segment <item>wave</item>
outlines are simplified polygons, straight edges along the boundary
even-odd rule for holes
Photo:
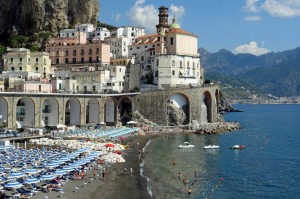
[[[143,174],[144,171],[145,161],[143,158],[140,164],[140,175],[145,178],[147,179],[147,190],[150,196],[152,197],[153,195],[152,186],[150,184],[150,178],[149,178]],[[144,153],[146,149],[146,148],[151,141],[150,138],[149,140],[146,144],[142,150],[142,153]]]

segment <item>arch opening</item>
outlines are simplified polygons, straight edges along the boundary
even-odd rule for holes
[[[168,121],[167,121],[169,126],[185,125],[189,123],[190,122],[189,113],[189,106],[190,108],[189,102],[186,96],[182,94],[174,94],[169,97],[167,105],[167,115]]]
[[[86,108],[86,124],[97,124],[99,120],[99,105],[98,101],[94,98],[92,98],[88,100]]]
[[[8,104],[6,100],[4,98],[0,97],[0,108],[1,106],[0,111],[0,127],[3,128],[8,126]]]
[[[66,102],[65,107],[65,125],[80,125],[81,107],[80,102],[75,98],[71,98]]]
[[[32,99],[28,97],[23,97],[19,99],[16,106],[16,127],[19,128],[34,128],[35,126],[35,107],[34,103]]]
[[[205,91],[204,93],[204,97],[203,100],[204,104],[206,107],[207,122],[209,122],[209,123],[213,122],[212,115],[212,99],[211,95],[209,91]]]
[[[115,102],[112,98],[108,98],[105,103],[105,111],[104,120],[105,122],[108,126],[115,125],[116,119],[116,111],[115,111],[116,109]]]
[[[62,119],[63,118],[59,118],[59,107],[58,102],[55,98],[51,97],[50,97],[46,99],[45,99],[42,106],[42,127],[49,126],[53,127],[60,123],[62,123]],[[60,121],[58,120],[60,119]]]

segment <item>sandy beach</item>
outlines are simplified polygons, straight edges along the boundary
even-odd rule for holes
[[[140,175],[140,167],[141,159],[139,159],[138,151],[144,147],[148,140],[148,136],[139,135],[131,137],[124,141],[124,144],[129,144],[129,147],[123,151],[122,155],[126,161],[123,163],[119,163],[115,164],[108,168],[106,174],[105,179],[102,180],[101,171],[97,170],[97,174],[99,175],[95,180],[93,177],[93,169],[87,171],[87,180],[69,180],[63,187],[63,195],[61,192],[51,191],[51,193],[45,193],[41,192],[36,194],[31,198],[36,199],[45,198],[46,195],[50,199],[58,198],[62,195],[64,198],[85,199],[99,198],[108,199],[114,198],[115,199],[127,199],[125,198],[140,199],[138,198],[144,199],[151,198],[147,190],[147,180]],[[128,169],[125,175],[124,173],[124,168]],[[132,168],[132,176],[130,170],[130,168]],[[141,156],[142,159],[142,153]]]

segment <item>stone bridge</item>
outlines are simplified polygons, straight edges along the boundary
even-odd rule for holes
[[[71,94],[49,93],[35,93],[3,92],[0,93],[0,125],[11,129],[22,128],[41,128],[45,126],[56,126],[57,124],[74,125],[81,125],[103,123],[108,125],[125,124],[132,119],[131,111],[138,111],[146,118],[158,124],[164,125],[168,125],[169,118],[167,105],[171,103],[184,111],[186,118],[183,124],[187,124],[196,119],[199,123],[204,122],[214,122],[218,116],[219,90],[219,84],[203,86],[190,88],[184,88],[142,93],[103,94]]]

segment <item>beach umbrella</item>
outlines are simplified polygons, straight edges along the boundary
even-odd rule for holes
[[[105,143],[105,147],[115,147],[115,145],[111,143],[107,143],[106,145]]]
[[[40,176],[39,180],[40,179],[41,180],[51,180],[55,178],[55,176],[54,175],[47,174]]]
[[[9,183],[8,183],[4,185],[6,189],[7,188],[18,188],[23,186],[21,183],[17,182],[11,182]]]
[[[39,173],[41,171],[37,169],[25,169],[23,172],[30,175],[31,174]]]
[[[63,170],[57,170],[52,174],[55,175],[65,175],[67,172]]]
[[[50,168],[59,167],[57,166],[61,165],[56,162],[53,162],[46,164],[45,167]]]
[[[29,178],[25,180],[24,179],[24,183],[29,184],[35,184],[40,182],[40,179],[34,178]]]
[[[25,173],[17,172],[13,172],[15,173],[10,173],[8,177],[8,178],[12,179],[10,178],[20,178],[25,176]]]
[[[75,168],[68,166],[70,167],[65,167],[60,170],[62,170],[68,172],[75,170],[73,169]]]

